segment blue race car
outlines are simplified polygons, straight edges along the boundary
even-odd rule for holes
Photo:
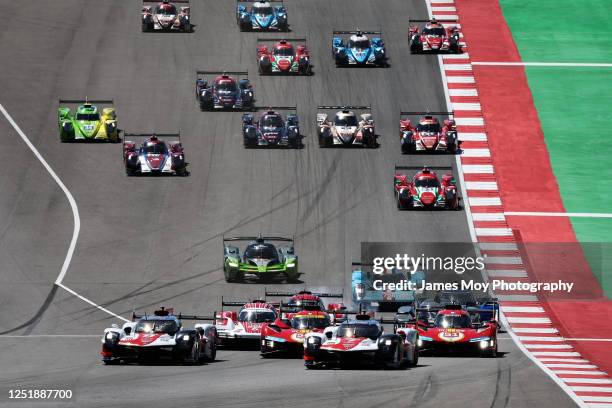
[[[238,0],[237,3],[253,3],[250,10],[245,5],[237,4],[236,13],[236,19],[241,31],[288,31],[288,22],[286,10],[283,4],[283,0],[269,0],[265,1],[255,0]],[[272,6],[271,3],[281,3],[277,6]]]
[[[252,109],[254,98],[254,93],[253,88],[248,79],[248,72],[244,71],[228,72],[230,71],[197,71],[196,88],[196,98],[202,111],[220,109],[228,110],[233,109],[239,110]],[[209,82],[205,77],[208,75],[217,75]],[[231,76],[244,77],[238,80]]]
[[[268,107],[262,115],[256,120],[253,114],[243,114],[242,119],[242,128],[245,148],[266,147],[279,147],[298,148],[302,147],[298,116],[294,113],[287,114],[285,121],[283,117],[277,110],[285,110],[296,111],[296,107]]]
[[[333,31],[332,50],[332,54],[337,66],[367,66],[386,67],[388,66],[385,48],[382,40],[380,31],[364,31],[359,30],[355,31]],[[340,35],[350,35],[347,44]],[[378,35],[378,37],[369,38],[366,34]]]

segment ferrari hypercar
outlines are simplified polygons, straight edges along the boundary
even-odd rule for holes
[[[340,302],[332,302],[325,305],[322,298],[334,298],[343,299],[343,293],[314,292],[307,290],[302,290],[296,293],[291,292],[271,291],[265,290],[265,297],[288,297],[288,299],[280,304],[284,312],[289,312],[296,313],[303,310],[313,310],[328,311],[333,322],[343,321],[346,317],[346,306]]]
[[[418,331],[419,345],[422,351],[434,354],[454,352],[459,353],[475,352],[485,357],[496,357],[498,348],[497,341],[497,334],[498,326],[496,320],[486,320],[474,319],[482,311],[475,309],[468,311],[463,309],[461,305],[453,304],[439,308],[433,322],[429,322],[425,319],[419,318],[411,323],[402,323],[403,327],[414,329]],[[416,309],[417,317],[422,313],[431,313],[435,308]],[[492,313],[487,308],[481,313]]]
[[[256,299],[246,303],[234,301],[227,301],[222,298],[222,307],[221,311],[215,312],[215,325],[217,329],[221,345],[238,347],[244,345],[258,345],[262,329],[265,324],[274,322],[278,317],[277,305],[265,300]],[[239,306],[240,310],[223,310],[227,306]]]
[[[182,145],[180,141],[180,134],[145,134],[125,133],[125,139],[129,138],[133,139],[140,138],[144,138],[140,145],[132,140],[123,140],[123,155],[125,168],[127,176],[152,175],[169,175],[186,176],[189,174],[187,170],[187,164]],[[174,137],[178,139],[167,143],[159,137]]]
[[[386,67],[388,66],[385,48],[380,31],[365,31],[357,30],[355,31],[333,31],[332,48],[332,55],[337,66],[367,66]],[[346,44],[340,35],[350,35]],[[367,35],[378,35],[370,39]]]
[[[298,117],[296,113],[290,113],[286,115],[286,119],[281,115],[280,110],[289,110],[295,112],[297,107],[287,107],[276,106],[269,107],[257,118],[252,114],[243,114],[242,119],[242,129],[244,146],[247,148],[266,147],[275,147],[298,148],[302,147],[302,136],[300,132],[299,121]]]
[[[334,110],[339,109],[334,115],[333,119],[328,118],[328,113],[322,112],[318,112],[316,117],[318,130],[319,147],[348,146],[360,146],[374,148],[378,146],[374,123],[371,112],[371,106],[318,106],[318,110]],[[367,111],[358,117],[354,110]]]
[[[241,31],[288,31],[288,18],[286,10],[283,4],[283,0],[237,0],[236,19]],[[250,9],[243,4],[253,3]]]
[[[144,0],[142,8],[142,32],[161,31],[170,31],[191,32],[193,28],[190,18],[190,6],[185,6],[177,7],[176,4],[181,3],[189,3],[189,0],[181,0],[165,1],[157,2]],[[157,6],[148,5],[144,5],[147,3],[157,3]]]
[[[226,109],[248,110],[253,108],[254,96],[253,88],[249,80],[247,71],[238,71],[234,72],[226,71],[197,71],[196,88],[196,98],[202,111],[207,110]],[[214,79],[210,81],[204,77],[208,75],[215,75]],[[243,78],[238,80],[230,75]]]
[[[409,20],[409,34],[408,34],[411,53],[433,52],[444,53],[462,53],[462,48],[460,42],[460,33],[456,26],[444,26],[440,20],[430,19],[432,20]],[[411,24],[414,22],[425,22],[426,24],[419,31],[419,27]]]
[[[117,126],[117,119],[112,100],[77,100],[59,99],[60,106],[58,110],[58,123],[60,139],[63,142],[88,141],[94,141],[119,142],[119,130]],[[102,108],[101,112],[95,104],[102,104],[108,106]],[[74,112],[69,107],[61,105],[77,105]]]
[[[442,124],[434,115],[444,115],[453,116],[453,112],[400,112],[400,122],[399,120],[401,148],[402,153],[431,152],[441,152],[456,153],[458,148],[461,143],[458,139],[456,125],[454,119],[445,119]],[[419,116],[416,126],[413,125],[410,119],[401,119],[406,116]]]
[[[316,332],[322,333],[325,328],[331,325],[331,320],[329,314],[325,311],[320,310],[315,306],[312,307],[306,306],[302,310],[295,312],[291,309],[284,311],[282,305],[280,310],[282,318],[280,317],[272,323],[264,325],[261,331],[261,346],[260,350],[263,357],[267,357],[281,353],[284,354],[302,355],[304,350],[304,339],[307,333]]]
[[[449,290],[445,291],[439,291],[432,293],[426,291],[420,294],[415,302],[416,306],[420,309],[423,314],[421,318],[425,317],[424,310],[429,309],[433,311],[426,317],[431,324],[435,320],[437,311],[447,305],[459,305],[469,313],[476,310],[478,313],[471,317],[477,321],[488,321],[492,320],[499,321],[499,305],[497,299],[486,296],[476,297],[472,291],[466,290]]]
[[[151,315],[133,315],[133,321],[125,323],[121,328],[115,324],[105,329],[102,339],[102,361],[106,364],[114,364],[122,362],[144,362],[151,359],[162,358],[170,358],[178,362],[189,364],[195,364],[203,360],[214,361],[216,356],[218,337],[214,324],[196,323],[193,328],[185,328],[182,324],[182,320],[212,320],[212,317],[198,316],[174,315],[172,309],[166,309],[162,307]]]
[[[270,50],[265,44],[259,44],[257,48],[258,68],[260,75],[273,74],[293,74],[312,75],[312,70],[309,51],[307,47],[305,38],[285,39],[278,40],[274,39],[263,39],[259,38],[258,43],[269,42],[275,42]],[[295,47],[293,43],[299,44]]]
[[[255,237],[241,237],[223,238],[224,254],[224,262],[223,266],[226,282],[235,282],[242,281],[246,277],[256,277],[263,281],[268,281],[280,277],[290,282],[296,282],[299,276],[298,267],[298,258],[293,247],[293,239],[280,237],[265,237],[261,236]],[[226,243],[236,241],[249,241],[242,253],[238,247]],[[276,246],[271,242],[284,242],[288,245]]]
[[[394,268],[386,270],[381,274],[376,274],[371,271],[372,264],[366,264],[359,262],[352,262],[353,269],[351,277],[352,298],[354,303],[359,305],[366,310],[389,311],[396,311],[400,307],[406,305],[412,305],[415,301],[416,297],[420,292],[420,288],[425,278],[425,273],[422,271],[416,271],[412,272],[399,270]],[[409,281],[414,286],[410,287],[406,286]]]
[[[419,356],[419,336],[416,329],[410,328],[395,329],[393,333],[385,333],[382,323],[390,323],[382,319],[376,321],[367,314],[357,314],[354,319],[349,319],[337,326],[326,327],[323,332],[312,332],[305,335],[304,342],[304,360],[306,368],[315,368],[321,366],[341,366],[348,363],[362,363],[369,362],[389,368],[399,368],[417,365]]]
[[[452,170],[452,167],[423,167],[401,166],[396,165],[394,177],[394,192],[398,210],[417,209],[444,209],[457,210],[461,209],[455,180],[451,172],[442,176],[441,181],[432,169]],[[416,172],[413,177],[399,170],[411,170]]]

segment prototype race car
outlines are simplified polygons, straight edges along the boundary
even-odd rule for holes
[[[243,114],[242,119],[242,123],[243,143],[246,148],[267,147],[301,148],[303,146],[302,141],[303,136],[300,132],[298,115],[295,113],[288,113],[285,120],[279,111],[286,110],[296,112],[296,107],[269,106],[257,119],[253,114]],[[253,108],[256,110],[261,108]]]
[[[224,262],[223,266],[226,282],[236,282],[243,281],[246,276],[253,276],[267,282],[279,277],[285,278],[288,282],[296,282],[299,276],[298,267],[298,258],[293,247],[293,239],[280,237],[265,237],[261,235],[257,237],[241,237],[223,238],[224,256]],[[226,242],[249,241],[242,254],[238,247],[226,244]],[[277,247],[268,241],[285,242],[290,244]]]
[[[189,0],[182,0],[164,1],[158,2],[144,0],[142,8],[142,32],[161,31],[179,31],[188,33],[192,31],[193,27],[190,20],[190,7],[184,6],[177,8],[176,3],[189,3]],[[145,3],[157,3],[156,7],[144,5]]]
[[[400,131],[401,149],[402,153],[431,152],[441,152],[456,153],[458,148],[461,143],[458,139],[456,125],[454,119],[445,119],[441,126],[440,121],[433,115],[446,115],[453,116],[453,112],[400,112],[400,122],[399,120]],[[405,116],[420,116],[416,127],[412,125],[411,120],[401,118]]]
[[[332,323],[328,313],[317,308],[317,306],[306,306],[302,310],[295,312],[291,309],[286,312],[281,305],[280,313],[284,318],[279,317],[274,323],[264,325],[261,331],[261,336],[260,340],[261,344],[260,352],[263,357],[267,357],[281,353],[283,354],[302,355],[304,351],[304,338],[307,333],[316,332],[322,333],[322,331]]]
[[[125,139],[145,138],[139,146],[135,141],[127,140],[123,140],[123,155],[125,168],[127,176],[154,175],[169,175],[186,176],[189,174],[182,145],[180,141],[180,134],[154,134],[148,133],[144,134],[126,133]],[[171,137],[179,139],[167,143],[159,137]]]
[[[286,10],[283,4],[283,0],[269,0],[265,1],[257,0],[237,0],[236,19],[241,31],[289,31],[288,24],[288,18]],[[244,5],[238,3],[252,3],[250,10]],[[280,3],[280,5],[273,6],[272,3]]]
[[[424,309],[431,310],[427,318],[430,323],[433,323],[436,317],[437,311],[447,305],[460,305],[462,309],[470,312],[475,311],[479,312],[471,317],[477,321],[489,321],[494,320],[499,322],[499,305],[497,299],[487,296],[475,297],[473,292],[468,290],[447,290],[449,291],[425,292],[421,293],[416,300],[415,304],[421,310],[422,314],[420,318],[424,317]]]
[[[260,75],[273,74],[293,74],[312,75],[312,70],[309,52],[307,47],[305,38],[283,39],[279,40],[273,39],[264,39],[260,38],[256,41],[260,43],[265,42],[275,42],[274,46],[270,49],[265,45],[259,43],[257,47],[258,68]],[[300,43],[295,48],[291,42],[296,43]]]
[[[403,271],[396,269],[388,269],[382,275],[374,274],[371,269],[372,264],[366,264],[359,262],[352,262],[353,269],[351,281],[352,297],[353,302],[365,310],[388,311],[397,311],[399,307],[406,305],[411,305],[415,302],[416,296],[420,293],[420,289],[412,289],[406,287],[408,281],[417,287],[420,288],[425,278],[425,273],[421,271],[417,271],[413,273]],[[363,269],[370,269],[367,271]]]
[[[379,321],[373,319],[367,314],[358,314],[354,319],[350,319],[337,326],[326,327],[323,333],[315,332],[308,333],[304,339],[304,360],[306,368],[315,368],[321,366],[330,366],[368,362],[394,369],[417,365],[419,354],[419,336],[416,330],[411,328],[402,328],[388,334],[384,332],[382,323],[388,323],[384,320]]]
[[[396,199],[398,210],[417,209],[437,209],[458,210],[462,207],[460,207],[456,184],[452,173],[448,173],[442,176],[441,182],[433,169],[453,170],[451,167],[423,167],[401,166],[396,165],[394,177],[394,192]],[[398,171],[400,170],[417,170],[416,174],[411,178],[406,174]]]
[[[318,112],[316,117],[318,130],[319,147],[348,146],[361,146],[374,148],[378,146],[374,123],[371,112],[371,106],[318,106],[318,110],[332,110],[341,109],[335,113],[333,120],[330,120],[327,113],[323,112]],[[354,110],[368,111],[362,114],[358,118]]]
[[[248,79],[248,71],[201,71],[197,71],[196,88],[196,98],[202,111],[206,110],[225,109],[253,109],[254,93],[253,88]],[[202,77],[205,75],[217,75],[211,82]],[[244,77],[237,81],[232,75]]]
[[[353,31],[333,31],[332,48],[332,55],[337,66],[367,66],[386,67],[388,66],[385,48],[381,35],[381,31],[363,31],[359,30]],[[344,39],[338,35],[351,35],[345,45]],[[371,39],[366,34],[377,35]]]
[[[417,329],[419,336],[419,346],[422,351],[437,354],[445,352],[476,352],[485,357],[496,357],[498,348],[497,341],[497,320],[482,321],[473,319],[482,311],[474,309],[470,313],[459,305],[454,304],[439,308],[434,321],[430,322],[421,319],[402,325],[407,328]],[[421,313],[431,313],[433,308],[426,309],[416,309],[417,315]],[[484,310],[483,313],[490,313],[490,310]]]
[[[75,100],[59,99],[58,120],[59,134],[61,142],[88,141],[96,141],[119,142],[119,132],[115,110],[112,106],[114,100]],[[60,106],[63,104],[78,105],[73,114],[70,108],[65,106]],[[96,104],[112,105],[102,108],[101,113]]]
[[[326,306],[323,302],[322,298],[334,298],[343,299],[343,293],[314,292],[307,290],[302,290],[296,293],[291,292],[271,291],[265,290],[265,297],[290,297],[287,301],[279,303],[284,312],[289,312],[296,313],[303,310],[312,310],[327,311],[330,315],[332,322],[337,322],[346,319],[346,306],[340,302],[334,302],[330,303]]]
[[[452,53],[462,53],[462,48],[460,42],[460,33],[456,26],[444,26],[440,20],[430,19],[432,20],[409,20],[409,31],[408,35],[411,53],[431,52]],[[411,24],[414,22],[426,22],[425,26],[419,31],[419,27]],[[455,22],[457,20],[443,20],[441,21]]]
[[[150,359],[166,357],[187,364],[196,364],[202,360],[215,361],[218,338],[215,326],[211,324],[196,324],[191,329],[183,327],[182,320],[212,320],[212,317],[194,315],[190,316],[173,314],[173,309],[166,309],[162,307],[151,315],[139,315],[133,314],[133,321],[125,323],[121,328],[115,324],[105,329],[102,339],[102,361],[106,364],[116,364],[122,362],[145,362]]]
[[[247,303],[234,301],[227,301],[222,298],[222,308],[220,312],[215,312],[215,325],[217,329],[221,345],[226,346],[243,346],[251,345],[255,346],[259,344],[262,327],[267,323],[272,323],[277,319],[279,315],[274,304],[263,300],[257,299]],[[239,311],[227,311],[222,309],[226,306],[240,306]]]

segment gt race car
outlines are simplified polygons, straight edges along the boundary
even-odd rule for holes
[[[396,311],[401,307],[407,305],[413,305],[419,293],[417,290],[411,290],[404,286],[404,282],[411,282],[418,287],[421,287],[422,283],[425,279],[425,273],[422,271],[416,271],[412,273],[395,269],[388,269],[382,275],[375,274],[370,270],[373,265],[359,262],[352,262],[351,286],[352,292],[352,299],[354,303],[365,310],[372,310],[381,312],[388,311]]]
[[[257,0],[237,0],[236,15],[236,19],[241,31],[289,31],[288,20],[287,13],[282,0],[269,0],[265,1]],[[250,9],[246,4],[252,3]]]
[[[402,166],[396,165],[394,177],[394,192],[398,210],[419,209],[436,209],[457,210],[461,209],[455,180],[451,172],[442,176],[441,181],[432,169],[447,170],[452,170],[452,167],[424,167]],[[411,178],[404,170],[417,171]]]
[[[119,132],[116,114],[113,104],[113,100],[86,100],[70,99],[59,99],[58,120],[59,135],[61,142],[90,141],[119,142]],[[95,104],[107,105],[100,109]],[[70,107],[61,105],[71,105],[74,109],[74,114]]]
[[[185,161],[185,157],[179,133],[166,134],[142,133],[126,133],[123,143],[123,156],[126,174],[129,176],[142,176],[147,175],[151,176],[168,175],[185,176],[189,175],[187,168],[188,163]],[[178,139],[166,143],[161,137],[175,138]],[[132,141],[138,138],[143,138],[140,144],[134,141]]]
[[[257,237],[239,237],[223,238],[224,257],[223,262],[224,275],[227,282],[241,282],[247,277],[255,277],[262,281],[269,281],[279,278],[283,278],[290,283],[298,280],[300,274],[298,270],[298,257],[295,253],[293,239],[281,237],[265,237],[261,235]],[[226,244],[241,241],[249,242],[242,253],[237,246]],[[271,242],[280,242],[288,244],[277,246]]]
[[[279,314],[277,308],[279,304],[272,303],[265,300],[256,299],[249,302],[233,301],[225,300],[222,296],[222,302],[221,311],[215,312],[215,319],[214,323],[217,329],[220,345],[228,347],[238,347],[240,348],[250,346],[254,347],[259,344],[262,328],[266,323],[272,323],[278,318]],[[224,310],[224,307],[240,307],[239,311],[233,310]]]
[[[333,31],[332,46],[332,55],[337,66],[344,67],[348,66],[355,67],[388,67],[387,57],[381,31],[363,31],[359,29],[355,31]],[[377,35],[370,40],[367,35]],[[345,44],[347,34],[349,37]]]
[[[376,320],[369,315],[361,313],[337,326],[331,326],[324,329],[323,333],[313,332],[306,334],[304,341],[304,361],[306,368],[341,366],[351,363],[364,363],[368,362],[377,365],[397,369],[418,364],[419,352],[419,336],[417,330],[410,328],[403,328],[395,330],[391,333],[385,333],[382,323],[390,323],[394,321]]]
[[[452,304],[439,308],[433,322],[420,319],[407,324],[401,324],[404,327],[418,330],[419,340],[419,346],[422,352],[427,352],[435,355],[445,353],[477,353],[484,357],[496,357],[498,349],[497,338],[498,325],[496,320],[490,320],[474,319],[481,313],[491,313],[488,309],[482,311],[475,309],[469,312],[463,309],[461,305]],[[416,308],[417,315],[424,313],[430,314],[434,308],[421,309]]]
[[[142,32],[162,31],[171,32],[169,31],[185,32],[187,33],[192,32],[193,27],[190,18],[190,6],[185,6],[177,7],[176,4],[183,3],[188,4],[190,0],[173,0],[172,2],[168,1],[163,1],[159,2],[153,1],[143,1],[141,16],[142,16]],[[156,7],[148,3],[157,3]]]
[[[206,71],[198,70],[196,82],[195,86],[196,98],[202,111],[222,109],[223,110],[248,110],[253,108],[254,98],[254,90],[248,78],[248,71]],[[215,75],[212,79],[205,78],[210,75]]]
[[[346,317],[346,306],[341,302],[331,302],[326,306],[323,301],[323,298],[335,298],[342,299],[344,295],[342,292],[337,293],[323,292],[314,292],[307,290],[301,290],[296,293],[280,291],[271,291],[265,290],[265,297],[289,297],[286,301],[281,302],[280,305],[284,312],[296,313],[303,310],[313,310],[328,311],[333,322],[343,321]]]
[[[174,315],[173,309],[166,309],[162,307],[151,315],[141,315],[133,314],[133,320],[124,324],[120,329],[116,323],[103,331],[101,356],[104,364],[115,364],[123,362],[145,362],[152,359],[167,358],[187,364],[195,364],[203,360],[215,361],[218,338],[216,329],[214,325],[205,323],[196,323],[193,328],[187,328],[182,325],[182,320],[192,320],[201,321],[212,320],[212,317],[192,315]]]
[[[456,153],[461,143],[458,139],[456,125],[453,119],[453,112],[408,112],[400,111],[399,130],[402,153],[431,152],[439,152]],[[407,116],[415,116],[419,119],[414,127],[410,119],[401,119]],[[449,119],[445,119],[441,125],[436,115],[451,117]]]
[[[440,53],[462,53],[461,35],[457,27],[453,25],[444,26],[441,22],[456,23],[456,20],[442,20],[430,19],[428,20],[419,19],[415,20],[409,20],[409,31],[408,36],[411,53],[421,53],[425,52]],[[421,29],[412,23],[419,23],[417,22],[426,23]]]
[[[319,111],[316,117],[318,132],[319,147],[350,146],[359,146],[373,148],[378,146],[377,140],[378,136],[375,131],[375,126],[370,106],[355,106],[348,105],[344,106],[317,106]],[[323,112],[326,110],[339,110],[334,114],[333,119],[329,119],[329,112]],[[358,117],[355,111],[359,111],[363,112]]]
[[[266,108],[252,108],[255,110],[265,110],[257,117],[253,114],[243,114],[242,119],[242,125],[243,143],[245,148],[271,148],[275,147],[290,148],[299,148],[303,147],[302,140],[303,136],[300,132],[299,121],[295,106],[271,106]],[[280,112],[284,110],[292,112],[287,114],[285,118]]]
[[[258,38],[257,53],[259,75],[278,74],[312,75],[312,69],[309,51],[307,47],[305,38],[288,38],[279,40],[266,38]],[[269,49],[264,43],[273,41],[274,45]],[[293,44],[297,44],[294,48]]]

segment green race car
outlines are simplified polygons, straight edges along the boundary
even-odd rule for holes
[[[284,278],[289,282],[296,282],[299,276],[298,267],[298,259],[293,246],[293,239],[278,237],[260,237],[236,237],[223,239],[224,253],[224,274],[227,282],[235,282],[244,280],[246,276],[254,276],[263,281],[270,281],[276,278]],[[225,244],[234,241],[249,241],[242,254],[238,247]],[[289,242],[289,245],[276,246],[268,241]]]
[[[95,103],[109,105],[114,105],[112,100],[60,100],[59,101],[60,106],[58,110],[58,123],[60,139],[63,142],[86,141],[94,141],[119,142],[119,131],[117,127],[117,121],[114,107],[103,107],[101,113]],[[73,113],[70,108],[62,105],[77,105]]]

